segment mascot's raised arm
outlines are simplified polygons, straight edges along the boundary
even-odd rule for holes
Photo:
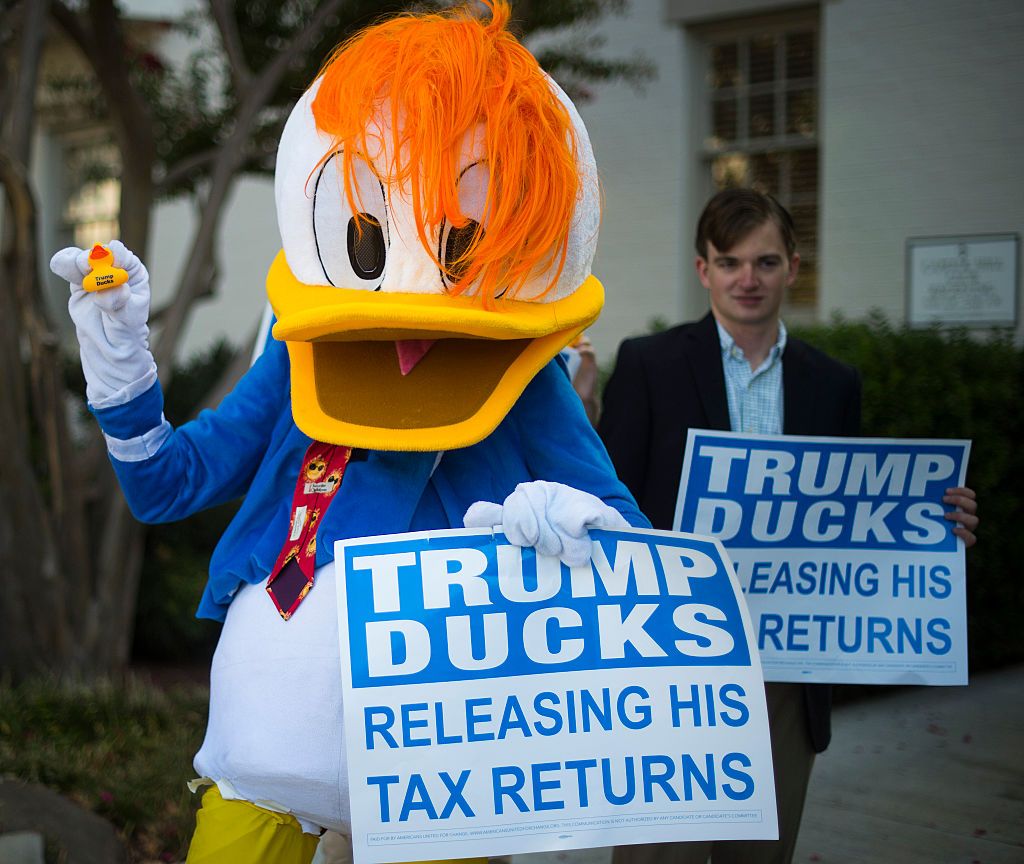
[[[214,551],[198,615],[225,621],[212,669],[209,725],[194,766],[206,785],[189,862],[308,862],[324,827],[348,833],[348,812],[332,546],[339,539],[430,529],[500,526],[511,541],[578,565],[590,559],[589,527],[648,526],[617,477],[555,355],[595,319],[604,300],[601,286],[590,273],[599,222],[599,192],[591,146],[575,107],[506,29],[510,9],[496,0],[483,18],[466,6],[441,15],[403,15],[371,27],[338,48],[290,115],[280,143],[274,189],[283,248],[270,267],[267,284],[276,322],[263,354],[219,407],[176,429],[164,419],[157,371],[148,347],[149,276],[140,260],[117,241],[110,244],[116,278],[94,275],[86,291],[91,252],[69,248],[55,254],[50,267],[72,284],[69,308],[76,324],[91,409],[103,429],[111,459],[135,515],[148,523],[179,519],[204,508],[244,496],[243,504]]]

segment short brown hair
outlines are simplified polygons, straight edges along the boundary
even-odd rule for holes
[[[795,227],[791,215],[773,196],[748,188],[733,188],[720,191],[708,201],[698,221],[695,244],[698,255],[707,259],[708,242],[721,251],[731,249],[753,230],[771,220],[778,228],[788,255],[792,257],[796,249]]]

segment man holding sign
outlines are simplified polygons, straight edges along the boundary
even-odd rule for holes
[[[714,536],[729,547],[757,634],[765,680],[775,682],[964,685],[968,684],[965,555],[962,541],[950,532],[941,500],[947,488],[964,484],[970,442],[945,439],[888,439],[749,434],[690,429],[675,522],[679,529]]]
[[[655,528],[672,529],[688,429],[695,428],[762,434],[853,436],[859,434],[861,393],[859,373],[788,334],[779,314],[785,291],[795,280],[800,262],[792,217],[775,199],[750,189],[731,189],[713,196],[701,215],[696,233],[696,272],[709,293],[711,312],[703,320],[624,342],[604,394],[604,407],[599,429],[618,472]],[[671,856],[673,863],[704,862],[711,853],[716,861],[788,862],[792,857],[814,756],[830,743],[830,685],[770,684],[766,686],[776,779],[780,840],[617,848],[615,864],[650,864]],[[974,544],[977,524],[975,495],[968,487],[952,486],[941,499],[958,509],[945,515],[967,547]]]

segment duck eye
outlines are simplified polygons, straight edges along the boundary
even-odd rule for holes
[[[386,264],[389,243],[387,205],[384,187],[367,162],[359,156],[352,156],[353,185],[351,206],[346,194],[340,166],[342,154],[338,151],[323,164],[316,181],[313,204],[314,240],[325,279],[323,283],[342,288],[379,290]]]
[[[371,213],[361,213],[358,218],[361,224],[357,224],[357,217],[353,216],[348,220],[347,235],[347,245],[349,261],[356,275],[362,280],[374,280],[382,274],[386,257],[386,250],[384,236],[380,222]]]
[[[478,242],[483,233],[480,224],[473,220],[468,220],[465,226],[459,227],[451,227],[444,239],[443,256],[442,262],[446,275],[446,281],[453,285],[463,277],[471,262],[467,254],[474,241]]]

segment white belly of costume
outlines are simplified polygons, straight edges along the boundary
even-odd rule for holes
[[[308,831],[320,826],[349,834],[349,791],[344,755],[341,683],[334,564],[317,569],[313,588],[287,623],[279,615],[265,589],[265,583],[242,586],[231,604],[212,663],[209,720],[205,740],[193,763],[199,775],[216,781],[226,798],[240,798],[271,809],[293,813]]]

